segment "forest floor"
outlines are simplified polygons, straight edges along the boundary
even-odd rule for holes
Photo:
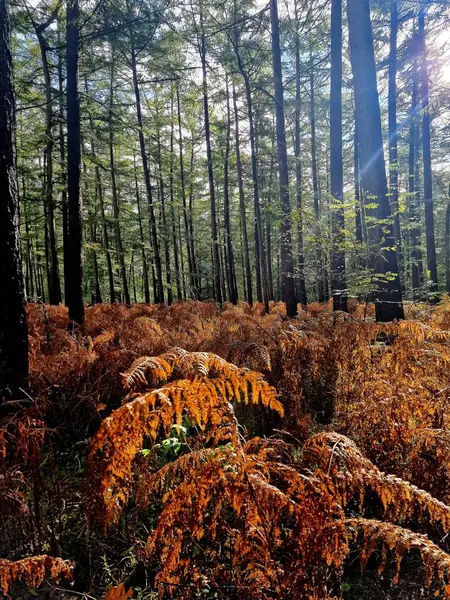
[[[407,319],[399,323],[375,324],[372,306],[351,304],[351,313],[333,313],[329,305],[310,304],[296,319],[287,320],[283,303],[272,303],[266,316],[262,306],[185,302],[167,306],[95,305],[87,309],[84,333],[71,331],[65,307],[28,305],[31,386],[25,397],[10,403],[0,420],[0,500],[7,509],[0,514],[0,555],[12,561],[45,554],[72,562],[62,565],[53,558],[18,563],[0,560],[0,590],[14,598],[32,598],[27,589],[43,582],[42,597],[100,599],[110,587],[108,598],[311,598],[450,598],[450,299],[434,307],[418,304],[406,306]]]

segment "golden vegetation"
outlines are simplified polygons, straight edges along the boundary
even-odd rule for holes
[[[283,305],[273,304],[269,316],[261,308],[188,302],[169,307],[105,305],[88,308],[84,334],[70,332],[64,308],[29,306],[32,378],[31,394],[0,422],[0,499],[9,510],[0,515],[0,550],[9,560],[0,561],[0,579],[5,595],[19,583],[35,587],[47,579],[68,576],[68,564],[57,558],[42,558],[42,553],[73,558],[77,561],[77,586],[99,599],[108,587],[107,600],[135,597],[135,589],[144,589],[160,598],[353,599],[352,585],[367,570],[364,598],[379,598],[369,582],[376,580],[390,598],[405,598],[406,589],[419,598],[450,598],[450,422],[450,303],[445,301],[435,309],[411,306],[405,323],[378,325],[372,320],[372,307],[352,306],[352,314],[332,313],[329,306],[312,305],[295,320],[286,321]],[[26,575],[26,561],[37,561],[34,580]],[[13,560],[35,554],[31,559]]]

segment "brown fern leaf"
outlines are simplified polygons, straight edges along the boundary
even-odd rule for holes
[[[63,578],[68,579],[72,579],[73,564],[58,558],[52,557],[45,555],[31,557],[16,561],[12,561],[0,559],[0,588],[6,596],[11,585],[15,583],[24,583],[31,588],[37,588],[45,579],[49,579],[56,583]]]
[[[414,533],[407,529],[385,522],[360,518],[347,519],[347,526],[353,533],[354,541],[360,540],[360,555],[361,569],[364,570],[370,558],[376,551],[381,550],[381,556],[378,571],[381,575],[386,567],[389,557],[396,562],[396,571],[393,582],[397,584],[400,578],[400,572],[403,559],[411,552],[415,551],[419,553],[424,568],[425,586],[429,589],[433,586],[437,586],[438,590],[435,596],[450,599],[450,555],[431,542],[425,535]]]
[[[322,433],[310,438],[304,446],[304,459],[307,464],[314,464],[325,472],[333,474],[337,489],[344,507],[355,495],[359,497],[361,512],[364,500],[368,493],[377,496],[383,506],[385,518],[395,522],[414,523],[430,535],[436,530],[437,537],[441,538],[450,532],[450,507],[433,497],[429,493],[406,481],[393,475],[383,473],[363,455],[350,439],[336,433]]]
[[[198,378],[193,380],[181,380],[173,382],[161,388],[139,396],[132,401],[125,404],[103,421],[98,432],[91,441],[89,456],[89,479],[95,497],[90,509],[107,524],[117,519],[128,497],[129,489],[129,482],[133,460],[143,445],[144,437],[149,437],[153,442],[161,435],[168,435],[173,425],[180,427],[184,415],[188,416],[193,426],[198,426],[204,437],[206,442],[215,445],[220,442],[232,441],[237,444],[237,425],[230,401],[260,403],[282,413],[282,408],[276,397],[276,391],[257,374],[246,372],[240,375],[239,369],[232,380]]]
[[[271,363],[270,354],[267,346],[251,341],[243,341],[239,340],[230,345],[228,353],[228,359],[230,362],[240,366],[245,366],[258,371],[269,372],[271,371]]]
[[[310,437],[303,446],[303,455],[305,463],[312,465],[327,473],[336,472],[342,470],[349,470],[353,473],[363,469],[371,470],[374,466],[372,462],[363,455],[356,445],[350,438],[335,432],[323,432]]]
[[[347,552],[346,537],[342,515],[327,486],[321,486],[318,480],[297,476],[293,470],[286,470],[285,489],[281,489],[271,478],[270,471],[264,463],[247,458],[240,449],[224,448],[204,460],[198,455],[180,484],[174,487],[167,481],[168,491],[164,497],[163,509],[155,529],[148,540],[146,550],[147,558],[158,570],[155,582],[156,588],[170,596],[183,585],[209,580],[213,588],[216,576],[226,585],[233,584],[236,597],[265,599],[274,597],[285,598],[326,598],[332,570],[338,573]],[[221,559],[217,549],[223,547],[231,556],[231,567],[227,569],[218,564]],[[192,552],[197,545],[202,548],[202,553]],[[165,588],[167,581],[174,585],[174,589]],[[191,592],[182,597],[192,598],[196,595]],[[160,478],[153,481],[159,486]]]
[[[156,357],[143,356],[135,360],[129,369],[122,374],[124,388],[130,391],[162,385],[167,382],[172,374],[175,363],[188,352],[180,348],[175,347],[161,355]]]
[[[361,510],[364,499],[368,493],[378,498],[382,504],[385,518],[391,521],[399,523],[412,523],[431,537],[435,537],[439,540],[445,539],[450,530],[450,507],[432,497],[429,493],[398,477],[381,472],[374,467],[371,471],[362,470],[354,474],[348,473],[337,478],[337,486],[344,506],[351,497],[358,495],[360,500]]]

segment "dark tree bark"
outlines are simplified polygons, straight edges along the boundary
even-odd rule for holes
[[[200,23],[201,27],[199,49],[202,68],[202,76],[203,98],[204,114],[205,136],[210,200],[211,236],[212,250],[212,259],[215,299],[220,304],[222,303],[220,258],[219,253],[219,245],[217,228],[216,203],[212,153],[211,140],[208,91],[206,59],[206,36],[203,25],[203,16],[200,8]]]
[[[398,142],[397,119],[397,48],[398,26],[398,4],[397,0],[391,0],[390,18],[390,38],[389,71],[388,110],[389,132],[389,193],[392,213],[394,218],[394,233],[398,257],[399,269],[402,270],[402,250],[399,205],[398,182]]]
[[[65,145],[64,124],[66,120],[64,112],[63,83],[63,60],[62,51],[58,50],[58,82],[59,100],[58,104],[59,114],[59,136],[60,158],[61,180],[61,205],[63,238],[63,262],[64,284],[64,298],[67,306],[67,299],[70,293],[68,289],[70,276],[70,271],[68,259],[69,255],[68,220],[67,183],[67,171]],[[63,26],[58,17],[57,26],[57,34],[58,46],[61,46],[61,29]]]
[[[285,129],[284,107],[282,73],[279,28],[277,0],[271,0],[270,5],[273,65],[276,109],[276,126],[281,203],[282,207],[281,243],[282,281],[283,294],[286,305],[287,317],[294,317],[297,313],[297,305],[294,276],[291,225],[291,214],[289,192],[289,181]]]
[[[346,276],[345,264],[344,233],[345,224],[343,202],[344,198],[343,185],[342,115],[342,0],[332,0],[331,9],[331,81],[330,104],[330,151],[331,192],[334,202],[331,218],[332,222],[332,286],[333,310],[347,311]]]
[[[82,226],[82,205],[80,193],[80,177],[81,155],[80,132],[80,110],[78,88],[79,29],[79,9],[78,0],[68,0],[66,17],[67,21],[66,37],[67,43],[67,170],[68,196],[68,270],[69,279],[66,286],[68,294],[66,301],[69,311],[69,319],[81,327],[84,322],[83,278],[82,243],[83,239]]]
[[[358,128],[362,187],[365,199],[377,204],[377,209],[366,207],[366,214],[374,219],[368,227],[372,271],[379,279],[378,289],[375,295],[377,321],[383,322],[403,318],[403,308],[395,241],[391,221],[391,215],[383,151],[380,108],[377,87],[375,61],[370,13],[369,0],[348,0],[348,15],[351,58],[355,92],[356,118]]]
[[[117,188],[115,162],[114,143],[114,124],[113,120],[114,116],[114,53],[112,50],[111,55],[110,89],[109,119],[108,123],[109,129],[109,155],[113,208],[115,239],[121,278],[123,300],[128,307],[131,304],[127,277],[125,261],[125,255],[122,238],[120,223],[120,218],[119,201]]]
[[[231,126],[231,117],[229,93],[228,74],[226,78],[227,123],[226,128],[226,143],[224,167],[224,217],[226,241],[229,288],[230,301],[234,304],[237,304],[238,296],[236,280],[234,254],[232,240],[230,211],[229,188],[229,164],[230,148]]]
[[[419,127],[418,121],[419,107],[419,77],[417,61],[417,34],[413,31],[413,38],[411,44],[411,52],[413,60],[412,69],[412,82],[411,105],[409,132],[409,170],[408,175],[409,215],[411,220],[410,241],[411,275],[411,280],[413,292],[413,299],[419,300],[419,290],[422,284],[422,274],[423,270],[422,261],[420,211],[420,195],[418,165]]]
[[[53,149],[54,145],[53,132],[53,97],[50,72],[50,68],[48,60],[48,54],[49,46],[43,32],[50,25],[52,19],[41,25],[37,25],[33,20],[33,24],[38,39],[41,55],[44,78],[46,103],[45,108],[46,121],[45,132],[46,141],[45,156],[46,167],[45,186],[45,201],[46,227],[48,235],[48,254],[47,259],[49,304],[57,305],[62,301],[59,273],[59,269],[55,228],[53,188]]]
[[[427,53],[425,35],[425,2],[421,0],[419,11],[419,38],[421,61],[421,93],[422,119],[422,141],[423,163],[424,195],[425,229],[427,253],[427,264],[430,275],[431,285],[432,301],[436,302],[439,300],[438,291],[437,265],[436,256],[433,199],[430,133],[429,92],[428,69]]]
[[[19,222],[19,200],[16,167],[16,128],[11,49],[10,18],[7,0],[0,0],[0,257],[0,276],[3,288],[0,298],[0,396],[8,390],[12,392],[20,387],[26,387],[28,382],[28,335],[25,304],[25,295],[22,268]]]
[[[246,294],[246,300],[251,306],[253,302],[252,282],[249,252],[249,246],[246,213],[245,198],[243,180],[242,166],[240,150],[240,140],[239,117],[237,103],[237,99],[235,87],[233,82],[233,102],[235,125],[235,143],[236,161],[239,197],[240,219],[241,225],[243,252],[243,258],[245,266]]]
[[[318,283],[318,301],[321,303],[325,302],[324,273],[323,258],[321,244],[320,209],[319,185],[317,168],[316,145],[315,105],[315,88],[313,62],[311,53],[310,58],[310,114],[311,136],[311,159],[313,187],[313,201],[316,226],[316,238],[316,275]]]
[[[301,73],[300,50],[299,11],[297,2],[295,2],[295,21],[296,25],[295,46],[295,61],[296,85],[295,108],[295,144],[294,144],[296,172],[296,185],[297,217],[297,253],[299,274],[298,281],[299,301],[305,309],[307,305],[307,297],[305,277],[305,267],[303,243],[303,213],[302,190],[302,174],[301,151],[301,132],[300,128],[301,108]]]

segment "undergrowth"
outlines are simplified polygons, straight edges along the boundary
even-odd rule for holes
[[[268,315],[258,306],[187,302],[168,306],[97,305],[87,309],[85,331],[71,331],[65,308],[29,305],[31,382],[26,394],[0,405],[0,497],[3,509],[0,513],[0,594],[25,599],[33,587],[41,597],[72,598],[85,594],[92,598],[252,598],[259,599],[450,598],[450,300],[434,308],[410,305],[405,322],[380,325],[373,321],[373,308],[352,304],[350,314],[333,313],[329,306],[312,304],[294,320],[286,320],[283,304],[272,304]]]

